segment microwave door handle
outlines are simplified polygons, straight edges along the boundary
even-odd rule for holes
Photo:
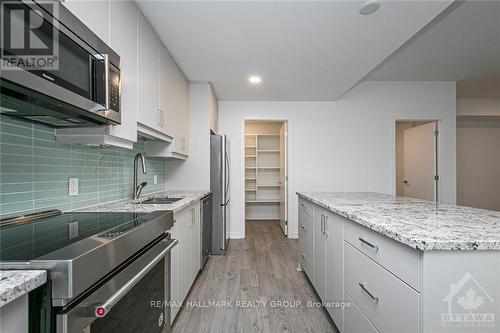
[[[98,305],[94,306],[94,313],[95,317],[100,318],[104,317],[132,288],[161,260],[173,249],[173,247],[177,245],[179,241],[174,239],[164,250],[149,263],[138,273],[132,278],[124,285],[114,294],[103,303]]]
[[[104,91],[105,97],[104,108],[105,110],[109,110],[110,106],[109,93],[109,58],[108,54],[99,54],[95,56],[96,58],[103,61],[104,67]]]
[[[109,58],[108,54],[103,54],[104,68],[105,73],[104,78],[105,76],[105,83],[104,81],[105,87],[105,110],[109,110],[110,109],[109,92]]]

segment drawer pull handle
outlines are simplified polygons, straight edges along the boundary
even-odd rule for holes
[[[359,285],[363,290],[364,291],[377,303],[379,302],[379,297],[375,296],[366,288],[366,284],[360,282]]]
[[[379,247],[377,245],[373,245],[373,244],[367,241],[361,237],[359,237],[359,241],[360,241],[370,247],[377,251],[379,250]]]

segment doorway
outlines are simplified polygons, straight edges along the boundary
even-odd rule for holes
[[[437,147],[438,125],[438,121],[396,121],[396,195],[432,201],[438,201],[438,183],[439,179],[437,171],[438,152]]]
[[[287,198],[288,194],[287,135],[287,121],[281,121],[245,120],[244,143],[245,157],[244,161],[245,175],[245,223],[264,221],[271,221],[279,225],[284,235],[288,235],[288,205]]]

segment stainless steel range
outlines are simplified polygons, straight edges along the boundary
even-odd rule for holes
[[[35,318],[29,322],[43,323],[44,330],[59,332],[168,332],[170,324],[168,302],[170,298],[170,251],[179,241],[170,239],[168,231],[173,225],[173,212],[135,213],[62,213],[58,210],[0,220],[0,269],[46,269],[49,273],[49,287],[51,298],[50,315],[43,318],[34,310]],[[55,323],[51,326],[47,321]]]

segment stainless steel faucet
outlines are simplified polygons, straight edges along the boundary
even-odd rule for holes
[[[147,182],[144,182],[138,185],[138,161],[140,158],[141,162],[143,175],[147,173],[146,165],[144,157],[141,153],[137,153],[134,159],[134,180],[133,187],[134,191],[133,195],[133,199],[138,199],[141,193],[143,188],[147,185]]]

